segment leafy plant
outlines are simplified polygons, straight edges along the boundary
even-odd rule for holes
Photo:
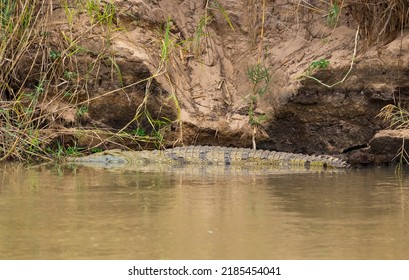
[[[322,58],[322,59],[315,61],[314,61],[310,64],[310,68],[311,70],[318,69],[327,69],[330,63],[327,59]]]
[[[270,80],[270,75],[267,68],[259,63],[253,66],[252,66],[247,69],[247,76],[252,84],[252,91],[249,96],[248,101],[248,108],[249,124],[253,129],[252,136],[253,148],[256,149],[255,137],[257,130],[268,117],[265,115],[256,115],[255,113],[256,107],[257,109],[259,99],[265,94],[268,88]]]
[[[40,81],[39,80],[38,85],[35,86],[35,94],[38,95],[44,92],[45,90],[44,85],[44,81]]]
[[[76,113],[78,117],[81,117],[85,115],[88,111],[88,106],[82,105],[84,106],[81,106],[78,108]]]
[[[50,51],[49,55],[52,60],[56,60],[61,57],[61,52],[54,50],[50,50]]]

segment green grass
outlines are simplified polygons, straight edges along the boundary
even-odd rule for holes
[[[50,146],[49,146],[45,149],[50,157],[60,160],[66,157],[76,157],[84,155],[84,153],[82,153],[88,149],[84,148],[79,148],[75,142],[72,146],[67,146],[60,143],[60,141],[56,141],[54,147]],[[94,149],[93,147],[91,150]]]
[[[86,0],[88,1],[85,1],[85,5],[87,13],[89,16],[91,25],[95,23],[96,22],[104,25],[111,26],[114,24],[116,16],[116,8],[113,2],[111,1],[90,0]]]
[[[338,21],[340,13],[340,7],[337,0],[334,0],[332,4],[331,2],[329,5],[330,7],[327,16],[327,24],[330,26],[335,26],[337,21]]]
[[[131,133],[137,136],[146,136],[146,130],[143,128],[139,127],[131,131]]]
[[[174,43],[170,36],[171,17],[168,17],[165,27],[161,46],[160,61],[157,72],[160,72],[164,66],[165,66],[169,59],[170,54],[173,48]]]

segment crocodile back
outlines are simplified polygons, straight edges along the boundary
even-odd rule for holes
[[[318,155],[320,156],[279,152],[264,150],[259,150],[244,148],[238,148],[214,146],[188,146],[186,147],[180,147],[164,150],[142,151],[127,151],[122,153],[127,159],[129,163],[136,163],[140,162],[151,163],[166,163],[189,164],[204,164],[227,165],[261,165],[288,166],[303,166],[307,168],[313,167],[336,168],[345,168],[349,166],[345,161],[328,155]]]

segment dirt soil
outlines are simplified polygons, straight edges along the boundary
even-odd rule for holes
[[[388,125],[376,116],[385,105],[400,102],[401,106],[409,108],[409,30],[404,30],[387,43],[369,44],[364,36],[357,32],[358,25],[346,7],[341,12],[340,20],[333,25],[328,23],[325,14],[327,7],[320,7],[322,1],[308,1],[317,6],[316,10],[300,5],[301,1],[280,0],[267,1],[264,10],[261,1],[243,1],[219,0],[222,9],[213,6],[206,8],[207,1],[199,0],[115,0],[117,27],[109,49],[114,55],[122,77],[124,89],[116,90],[122,86],[112,76],[111,65],[101,65],[100,76],[82,100],[90,99],[88,114],[84,117],[83,124],[105,129],[120,129],[127,125],[127,129],[135,129],[134,118],[138,107],[146,97],[147,82],[142,80],[155,75],[151,85],[146,108],[154,119],[180,120],[171,124],[165,134],[166,146],[195,144],[251,147],[253,128],[249,123],[250,100],[253,86],[247,75],[248,68],[259,63],[268,69],[270,80],[267,91],[256,101],[254,113],[258,116],[265,115],[267,119],[257,127],[256,141],[257,147],[289,152],[343,155],[357,163],[367,164],[384,162],[368,155],[372,137]],[[164,65],[160,65],[162,46],[167,20],[170,19],[170,38],[169,57]],[[328,85],[339,84],[327,87],[305,76],[312,62],[321,59],[329,61],[328,67],[311,73],[315,78]],[[96,29],[91,37],[79,42],[83,47],[97,49],[103,44],[99,35],[103,30]],[[64,28],[62,8],[54,11],[55,21],[51,24],[57,31]],[[203,35],[195,40],[200,21],[206,15],[210,18]],[[139,123],[149,132],[150,122],[142,118]],[[81,33],[86,26],[78,22],[76,32]]]

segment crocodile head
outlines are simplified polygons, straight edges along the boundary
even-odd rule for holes
[[[97,167],[118,168],[123,167],[128,164],[128,160],[124,154],[119,150],[109,150],[103,152],[97,153],[82,157],[70,157],[66,159],[67,162],[72,163],[93,167]]]

